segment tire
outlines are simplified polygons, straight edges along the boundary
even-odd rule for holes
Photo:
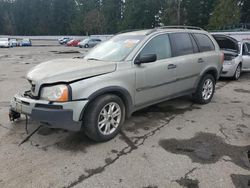
[[[195,103],[202,104],[206,104],[210,103],[213,97],[215,90],[215,79],[212,75],[208,74],[201,79],[201,80],[198,86],[196,91],[193,95],[193,100]]]
[[[233,80],[239,80],[240,76],[241,76],[242,68],[241,64],[239,64],[236,69],[234,76],[233,75]]]
[[[83,119],[83,123],[82,128],[86,135],[91,139],[98,142],[105,142],[110,140],[116,136],[119,132],[123,123],[124,123],[125,119],[125,107],[123,102],[118,96],[109,94],[107,95],[103,95],[94,100],[89,106],[86,110],[86,112]],[[116,115],[118,116],[111,117],[111,114],[106,113],[114,106],[113,111],[117,112],[112,114],[112,115]],[[118,114],[120,109],[120,115],[117,115]],[[110,127],[109,129],[107,128]]]
[[[87,44],[83,47],[88,48],[89,48],[89,45]]]

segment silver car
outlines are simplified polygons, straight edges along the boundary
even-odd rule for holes
[[[219,45],[224,54],[224,58],[225,60],[223,64],[223,70],[221,76],[222,77],[229,77],[235,79],[233,80],[237,80],[240,78],[242,71],[245,71],[250,70],[250,41],[244,40],[240,42],[239,42],[235,39],[229,36],[215,34],[213,36]]]
[[[80,48],[90,48],[94,47],[103,41],[101,39],[89,38],[90,39],[85,39],[80,42],[79,45]]]
[[[212,36],[204,30],[187,26],[183,27],[168,27],[137,31],[119,34],[107,41],[101,44],[88,53],[83,59],[59,59],[43,63],[35,67],[28,73],[27,78],[31,86],[31,90],[15,95],[11,102],[10,117],[12,121],[19,118],[20,114],[24,114],[48,127],[78,131],[82,130],[92,139],[96,141],[108,141],[117,135],[126,118],[130,117],[132,113],[138,110],[154,104],[185,95],[193,95],[194,101],[200,104],[208,104],[212,99],[214,94],[216,81],[219,77],[222,68],[223,56],[218,45]]]

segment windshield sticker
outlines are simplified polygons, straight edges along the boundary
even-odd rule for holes
[[[131,48],[135,46],[140,40],[132,39],[128,39],[124,41],[124,42],[126,48]]]

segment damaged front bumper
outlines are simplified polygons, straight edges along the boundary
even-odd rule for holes
[[[77,131],[81,130],[82,123],[80,120],[82,110],[88,101],[74,101],[59,103],[54,103],[52,104],[48,101],[32,99],[25,94],[18,94],[11,100],[10,107],[10,120],[14,120],[18,118],[21,113],[28,116],[33,120],[42,123],[42,124],[51,128],[59,128],[72,131]]]

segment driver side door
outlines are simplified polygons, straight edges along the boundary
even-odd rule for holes
[[[136,70],[136,86],[135,101],[136,107],[144,106],[158,102],[169,96],[173,95],[175,91],[176,69],[177,67],[173,64],[171,59],[172,55],[170,42],[168,34],[161,34],[153,38],[145,45],[141,51],[138,56],[142,56],[151,54],[155,54],[157,57],[157,61],[150,63],[146,63],[138,65],[134,65]]]

